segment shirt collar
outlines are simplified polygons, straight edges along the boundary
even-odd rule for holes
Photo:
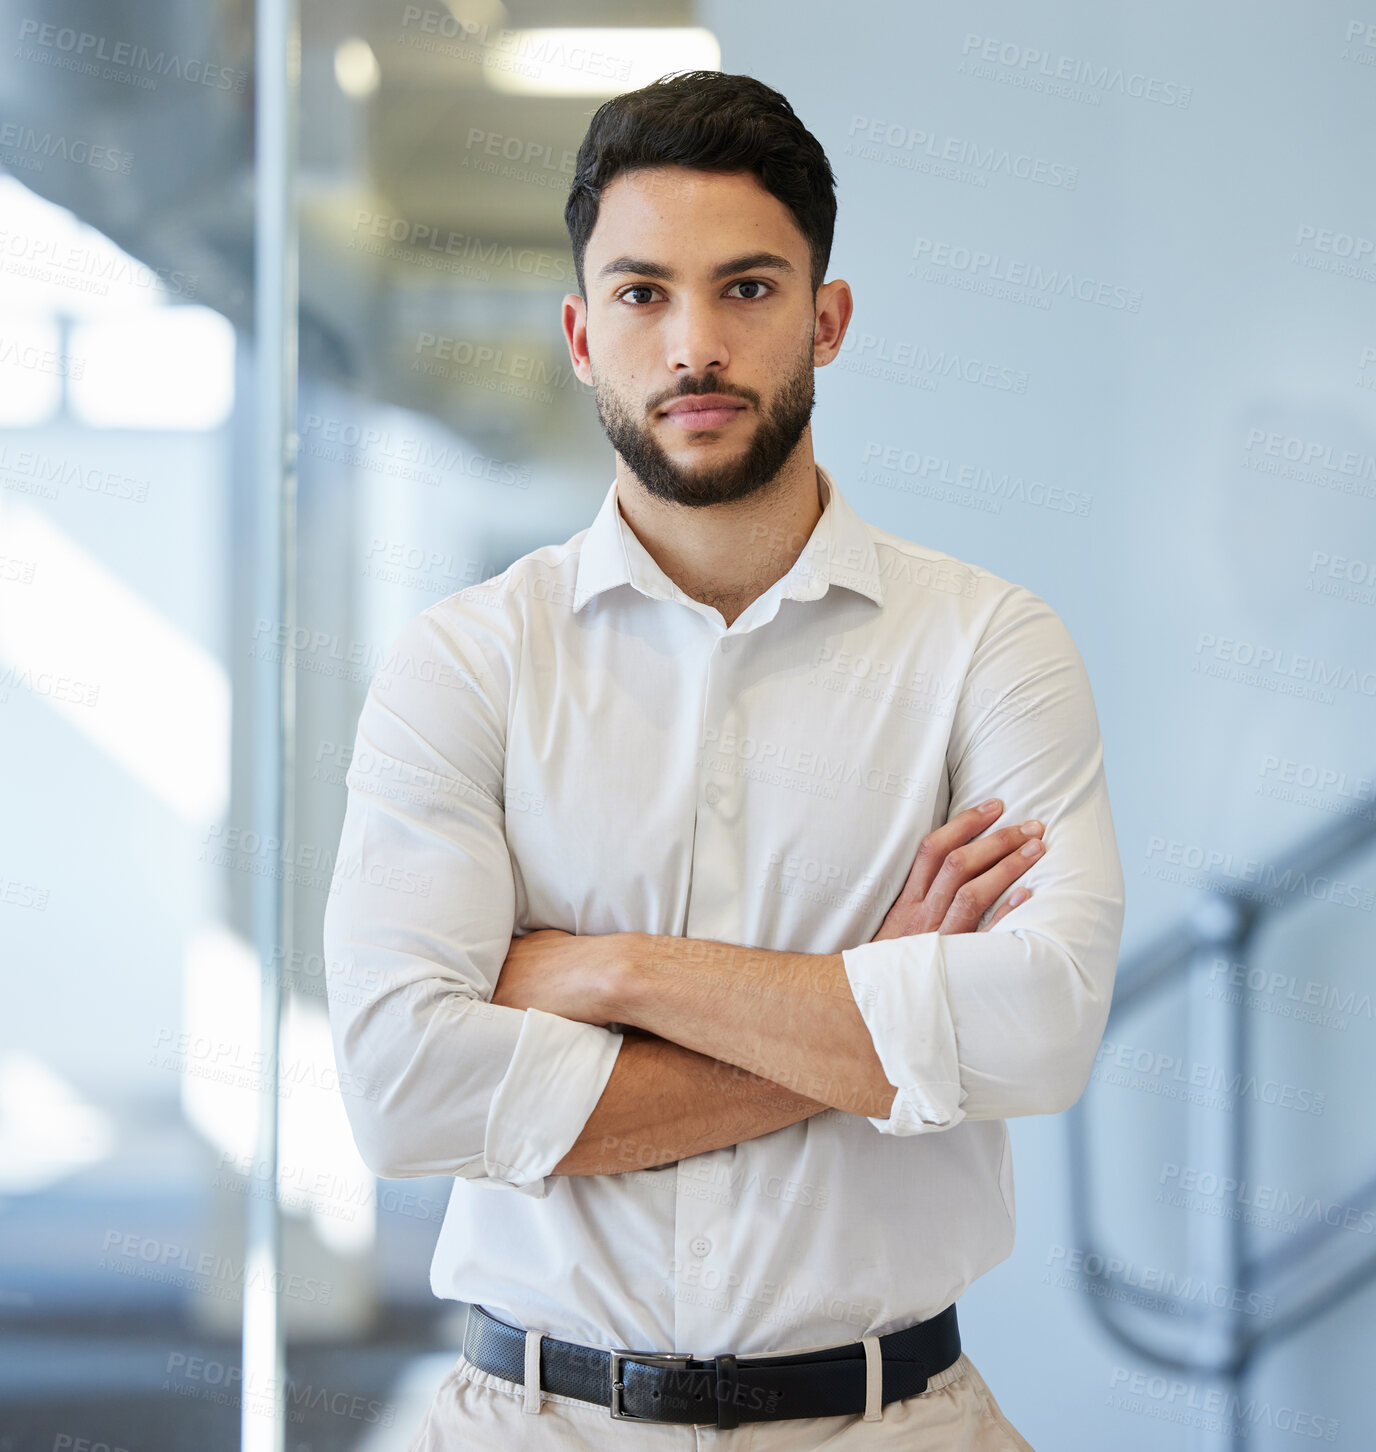
[[[825,497],[824,509],[807,543],[788,572],[765,593],[777,592],[779,598],[804,600],[822,597],[832,583],[863,594],[881,606],[884,602],[879,566],[870,529],[841,493],[828,469],[816,464]],[[627,583],[652,598],[690,599],[664,573],[629,526],[618,507],[617,482],[614,478],[581,545],[572,608],[575,613],[597,593]]]

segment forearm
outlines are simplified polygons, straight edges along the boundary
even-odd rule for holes
[[[808,1118],[828,1108],[827,1104],[798,1094],[770,1080],[653,1035],[628,1030],[607,1085],[576,1143],[551,1172],[564,1175],[612,1174],[654,1167],[759,1137]]]
[[[746,1070],[784,1088],[851,1114],[887,1116],[897,1090],[884,1074],[872,1038],[849,985],[841,955],[772,951],[713,941],[644,934],[618,934],[617,968],[610,988],[615,1020],[640,1027],[676,1044]]]

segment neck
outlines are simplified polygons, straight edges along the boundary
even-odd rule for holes
[[[728,626],[756,599],[789,571],[806,545],[823,511],[823,489],[807,437],[793,456],[768,484],[744,499],[700,508],[673,504],[649,494],[618,457],[617,494],[621,514],[648,553],[674,584],[690,597],[719,610]]]

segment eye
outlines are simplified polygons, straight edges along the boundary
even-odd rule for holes
[[[737,287],[760,288],[768,288],[771,293],[774,289],[772,284],[760,279],[745,279],[731,285],[733,289]],[[765,293],[744,298],[743,300],[753,301],[769,294]]]
[[[637,293],[650,292],[655,290],[651,284],[636,284],[623,289],[617,296],[618,300],[626,301],[631,293]],[[644,306],[644,303],[632,303],[631,306],[636,307]]]

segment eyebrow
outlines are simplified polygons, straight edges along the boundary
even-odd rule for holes
[[[778,254],[762,251],[747,254],[725,261],[713,269],[709,279],[716,281],[743,271],[770,269],[791,274],[797,271],[788,259]],[[662,264],[645,259],[622,256],[608,262],[595,274],[598,280],[617,275],[634,274],[672,282],[676,277],[674,270]]]

